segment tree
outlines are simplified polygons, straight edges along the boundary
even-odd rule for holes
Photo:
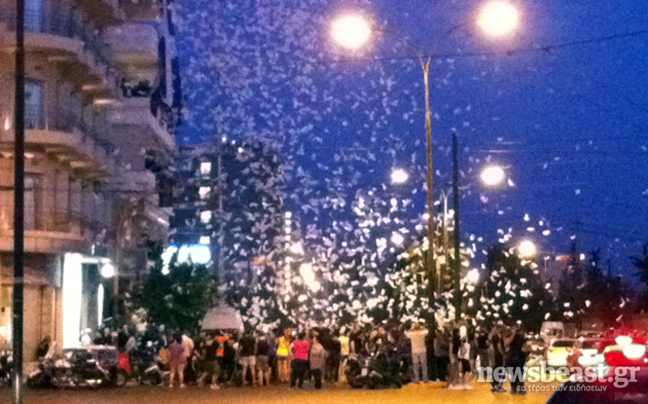
[[[620,277],[614,277],[609,273],[604,273],[601,264],[600,250],[595,250],[590,253],[588,261],[584,269],[585,277],[585,284],[580,294],[584,304],[583,312],[581,320],[581,328],[587,328],[588,324],[597,324],[612,327],[617,326],[617,320],[627,309],[626,305],[628,302],[627,293]]]
[[[178,262],[176,253],[165,268],[162,256],[163,248],[161,242],[150,246],[149,257],[153,265],[150,272],[141,284],[134,289],[128,307],[132,313],[143,310],[145,311],[146,321],[156,324],[163,324],[169,329],[179,331],[191,331],[198,327],[208,310],[212,308],[217,300],[217,291],[215,279],[212,272],[206,266],[189,262]]]
[[[635,273],[646,286],[648,286],[648,242],[643,247],[642,254],[631,258],[634,266],[639,270]]]
[[[501,321],[507,324],[522,323],[529,330],[538,331],[547,314],[552,312],[551,298],[543,286],[535,263],[524,260],[514,253],[514,249],[505,244],[499,243],[488,249],[486,268],[489,275],[486,285],[485,297],[483,301],[483,312],[480,317],[487,321],[496,322]]]

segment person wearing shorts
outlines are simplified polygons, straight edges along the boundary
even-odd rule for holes
[[[288,383],[290,380],[290,341],[289,337],[291,332],[287,331],[282,335],[280,332],[277,338],[277,357],[279,365],[279,383]]]
[[[198,351],[201,375],[197,383],[201,386],[204,386],[209,380],[211,389],[216,390],[220,388],[218,385],[218,380],[220,369],[218,361],[217,352],[219,348],[219,343],[212,335],[206,335],[203,341],[200,343]]]
[[[240,363],[242,367],[242,385],[245,385],[248,369],[250,370],[251,376],[251,384],[253,387],[256,383],[256,340],[251,332],[246,332],[239,342],[239,349]]]
[[[461,343],[458,354],[460,376],[460,380],[462,388],[470,390],[474,388],[470,384],[470,380],[472,375],[471,372],[470,358],[471,348],[468,338],[464,337],[461,339]]]
[[[270,346],[268,338],[264,333],[257,340],[256,360],[257,380],[259,385],[263,386],[265,380],[265,385],[269,385],[270,381],[271,371],[269,361]]]
[[[182,335],[176,334],[174,337],[173,342],[169,345],[170,359],[169,363],[171,372],[170,375],[169,387],[173,388],[174,379],[177,377],[181,388],[185,388],[186,386],[184,382],[184,372],[187,362],[184,346],[182,342]]]

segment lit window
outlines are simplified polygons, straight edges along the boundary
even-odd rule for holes
[[[212,212],[210,211],[202,211],[200,215],[200,219],[202,223],[206,224],[210,222],[212,217]]]
[[[202,162],[200,166],[200,174],[203,176],[207,176],[211,174],[212,166],[211,162]]]
[[[199,244],[204,245],[209,245],[210,243],[210,237],[208,236],[201,236],[199,242]]]
[[[209,187],[203,186],[199,188],[199,191],[200,199],[207,199],[211,191],[211,188]]]

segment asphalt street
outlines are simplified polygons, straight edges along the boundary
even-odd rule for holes
[[[25,392],[24,404],[182,404],[186,403],[199,404],[213,404],[222,403],[251,404],[261,403],[270,404],[316,404],[331,403],[342,404],[346,403],[361,404],[365,403],[396,404],[442,403],[447,404],[492,404],[521,403],[536,404],[545,403],[551,393],[530,392],[525,396],[512,396],[508,394],[494,394],[489,391],[489,386],[485,384],[475,384],[475,390],[452,391],[446,390],[443,383],[426,383],[407,386],[399,390],[353,390],[346,387],[328,387],[320,391],[315,391],[308,387],[304,390],[293,391],[284,386],[231,388],[225,388],[217,391],[191,386],[185,389],[162,387],[126,387],[118,389],[88,390],[37,390]],[[12,391],[3,388],[0,392],[0,404],[12,404]]]

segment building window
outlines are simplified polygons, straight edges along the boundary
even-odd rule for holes
[[[199,195],[201,200],[204,200],[208,198],[211,191],[211,189],[210,187],[202,186],[199,189]]]
[[[42,82],[32,81],[25,81],[25,125],[26,129],[44,129],[45,125],[44,106],[44,85]]]
[[[31,175],[27,175],[25,178],[24,207],[24,226],[25,230],[33,230],[40,229],[42,220],[39,216],[40,210],[40,203],[41,179],[39,176]]]
[[[206,224],[208,224],[211,220],[212,216],[212,212],[210,211],[202,211],[200,214],[200,219],[201,223]]]
[[[212,167],[212,163],[210,162],[202,162],[200,166],[200,172],[201,176],[209,176],[211,173]]]
[[[44,28],[45,11],[45,7],[44,0],[26,0],[25,5],[25,27],[26,31],[31,32],[43,32]]]
[[[199,244],[204,245],[209,245],[210,243],[210,236],[201,236],[199,242]]]

